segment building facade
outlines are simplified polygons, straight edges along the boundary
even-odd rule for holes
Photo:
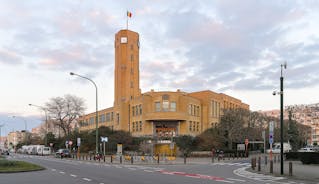
[[[107,126],[114,130],[122,130],[131,132],[133,136],[148,136],[181,135],[197,135],[209,128],[219,123],[222,109],[237,108],[249,109],[249,105],[243,103],[238,99],[232,97],[221,93],[217,93],[208,90],[190,93],[183,92],[179,90],[175,91],[162,91],[156,92],[153,90],[141,94],[139,83],[139,37],[138,33],[128,30],[121,30],[115,36],[115,40],[114,45],[115,49],[114,94],[114,106],[109,108],[98,111],[99,116],[98,121],[99,126]],[[95,130],[95,112],[80,117],[80,131],[87,130]]]
[[[238,108],[249,109],[249,105],[243,103],[238,99],[232,97],[221,93],[216,93],[210,90],[188,93],[182,91],[178,89],[175,91],[156,91],[152,90],[148,92],[142,93],[139,84],[139,37],[138,33],[128,30],[121,30],[115,36],[115,41],[114,45],[115,49],[114,96],[114,106],[99,111],[98,126],[105,126],[109,127],[113,130],[122,130],[130,132],[133,136],[154,137],[169,137],[181,135],[190,135],[195,136],[201,133],[207,129],[219,123],[223,108]],[[83,116],[79,118],[80,126],[80,131],[91,130],[95,130],[95,112]]]

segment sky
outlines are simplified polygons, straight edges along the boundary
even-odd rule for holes
[[[318,73],[319,63],[319,2],[314,0],[297,1],[289,0],[270,0],[266,1],[252,0],[239,1],[221,0],[177,0],[173,1],[163,0],[60,0],[51,1],[31,0],[0,0],[0,87],[0,125],[5,124],[2,128],[2,136],[14,130],[24,129],[26,123],[29,130],[39,124],[44,118],[44,112],[28,103],[42,106],[52,98],[71,94],[84,99],[86,103],[87,113],[95,111],[95,89],[91,82],[69,75],[69,71],[91,78],[98,86],[99,109],[113,106],[114,94],[114,36],[120,29],[126,29],[127,10],[133,13],[128,22],[129,29],[139,33],[140,37],[140,86],[143,93],[152,90],[158,91],[175,91],[179,89],[186,92],[208,90],[233,96],[249,104],[252,111],[279,109],[280,97],[271,95],[274,90],[280,91],[281,65],[287,61],[287,68],[283,69],[284,85],[284,105],[319,103],[319,77]]]

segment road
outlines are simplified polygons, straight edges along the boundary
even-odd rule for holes
[[[135,165],[113,164],[100,163],[85,161],[79,161],[67,159],[60,159],[49,157],[22,155],[12,155],[11,159],[28,161],[42,166],[46,168],[46,170],[31,172],[8,174],[0,174],[0,184],[7,184],[73,184],[140,184],[207,184],[234,183],[250,184],[259,183],[276,183],[274,184],[303,183],[299,181],[288,181],[286,178],[261,175],[257,175],[246,171],[245,168],[249,167],[249,163],[217,163],[195,164],[157,165]]]

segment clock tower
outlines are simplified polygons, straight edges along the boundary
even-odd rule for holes
[[[128,30],[120,30],[115,36],[115,59],[114,94],[114,107],[118,107],[122,104],[128,102],[141,94],[139,83],[139,34],[135,32]]]

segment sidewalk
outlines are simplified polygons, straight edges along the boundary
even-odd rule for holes
[[[300,162],[302,161],[284,161],[284,175],[280,174],[281,169],[280,165],[280,161],[277,161],[277,162],[273,164],[273,174],[270,173],[270,165],[269,160],[266,166],[265,162],[263,158],[262,157],[261,166],[261,171],[258,171],[258,162],[254,171],[252,168],[247,169],[249,170],[248,171],[262,174],[278,176],[283,176],[287,178],[305,180],[319,182],[319,165],[314,164],[312,165],[305,165]],[[289,162],[293,163],[292,164],[292,176],[289,176]],[[258,161],[258,156],[257,159]]]

